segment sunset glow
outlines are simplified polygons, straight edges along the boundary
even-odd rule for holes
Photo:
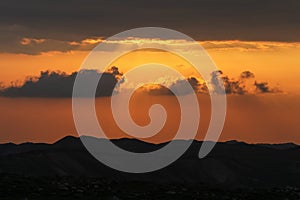
[[[299,93],[300,89],[300,82],[297,75],[299,71],[300,60],[297,58],[300,53],[300,43],[270,42],[257,42],[235,41],[205,41],[199,43],[204,47],[220,69],[231,76],[237,76],[243,71],[248,70],[254,72],[257,77],[262,80],[268,81],[274,86],[282,88],[285,91],[291,93]],[[78,70],[84,59],[88,55],[88,51],[71,50],[66,52],[43,52],[39,55],[32,55],[4,53],[0,54],[0,68],[1,72],[0,79],[5,85],[9,84],[13,81],[17,81],[22,82],[27,76],[38,75],[40,71],[49,70],[58,70],[70,73]],[[149,62],[157,62],[175,68],[187,76],[191,76],[195,75],[192,66],[184,60],[169,53],[158,51],[137,51],[122,57],[115,61],[112,65],[118,66],[122,72],[134,66]],[[102,39],[85,39],[82,45],[89,44],[97,44]],[[32,40],[38,43],[42,43],[42,40]]]
[[[225,74],[232,78],[236,78],[244,71],[249,71],[255,73],[255,79],[268,82],[270,87],[275,88],[282,93],[267,97],[262,96],[244,97],[228,97],[229,105],[228,117],[221,139],[225,141],[238,138],[244,141],[252,142],[259,141],[272,142],[289,141],[300,142],[296,135],[297,126],[293,120],[288,123],[284,118],[291,114],[296,118],[297,113],[291,113],[289,106],[296,106],[295,112],[300,109],[296,105],[298,97],[291,97],[300,94],[300,82],[298,78],[300,62],[298,58],[300,54],[300,43],[227,40],[228,41],[203,41],[198,43],[205,49],[216,64]],[[48,104],[41,99],[36,99],[31,103],[26,99],[20,100],[23,102],[17,110],[23,110],[32,113],[26,116],[17,112],[12,112],[9,108],[15,104],[16,100],[11,101],[1,99],[4,112],[0,117],[3,121],[17,120],[21,123],[16,128],[2,126],[0,130],[2,134],[1,142],[13,141],[22,142],[27,140],[40,141],[54,141],[66,134],[77,135],[72,120],[71,110],[67,100],[47,100]],[[69,74],[78,70],[91,49],[104,40],[101,37],[85,39],[79,42],[63,43],[79,48],[77,50],[61,51],[51,51],[41,52],[36,55],[5,53],[0,53],[0,78],[2,86],[21,85],[28,76],[38,76],[40,72],[45,70],[65,72]],[[158,63],[175,69],[187,78],[195,77],[200,83],[204,83],[200,75],[191,64],[184,59],[172,53],[154,49],[145,49],[131,52],[120,57],[105,68],[109,69],[113,66],[117,66],[120,72],[124,73],[126,78],[126,72],[135,67],[149,63]],[[178,128],[176,125],[180,114],[176,108],[176,98],[171,96],[150,96],[137,92],[133,101],[131,110],[136,123],[143,125],[148,124],[147,111],[152,103],[162,103],[167,108],[169,115],[166,125],[157,136],[145,140],[154,142],[169,141]],[[118,138],[127,137],[125,133],[116,126],[110,111],[110,98],[99,98],[97,105],[101,111],[98,116],[104,127],[112,133],[111,138]],[[264,126],[249,124],[254,123],[260,123],[260,118],[255,118],[255,110],[262,109],[261,102],[267,103],[266,114],[269,118],[275,115],[272,105],[276,100],[281,102],[282,106],[277,108],[281,111],[279,126],[273,129],[271,124]],[[210,112],[209,101],[205,95],[199,96],[202,119],[198,133],[197,139],[202,140],[208,125]],[[36,49],[41,45],[45,45],[46,40],[40,39],[24,38],[20,43],[25,46],[36,45]],[[110,42],[110,44],[148,43],[154,40],[147,39],[136,39]],[[166,74],[156,74],[162,76],[155,84],[166,83],[173,84],[175,80],[166,71]],[[156,40],[159,45],[172,44],[181,45],[182,41],[177,42]],[[283,136],[275,131],[289,126],[290,133]],[[247,109],[246,102],[250,103],[251,111],[241,119],[243,113],[239,109]],[[43,130],[44,124],[50,121],[56,124],[55,129],[49,128]],[[143,87],[147,90],[158,89],[157,85]],[[157,73],[149,68],[149,78]],[[44,113],[51,107],[54,112]],[[37,117],[39,111],[43,112],[42,117]],[[253,127],[244,131],[244,126]],[[40,120],[39,125],[34,125],[35,121]],[[264,134],[259,136],[252,135],[254,133]],[[243,126],[235,126],[236,121]],[[288,98],[284,100],[285,94],[289,94]],[[17,134],[22,130],[23,136]],[[142,105],[138,102],[149,102]],[[193,49],[189,49],[190,53],[193,53]],[[39,135],[42,131],[46,135]],[[46,110],[41,109],[42,105]],[[60,121],[64,121],[62,125]]]

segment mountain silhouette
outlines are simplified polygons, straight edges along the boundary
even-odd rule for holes
[[[17,145],[12,143],[0,144],[0,174],[12,174],[33,177],[55,177],[59,176],[78,177],[88,177],[107,178],[111,180],[141,181],[157,183],[176,183],[203,184],[224,187],[262,187],[279,187],[288,185],[295,186],[299,186],[300,170],[300,159],[299,161],[300,150],[299,146],[291,143],[283,144],[249,144],[235,141],[219,142],[208,156],[203,159],[198,159],[198,152],[202,143],[199,141],[194,141],[188,150],[175,162],[169,166],[158,171],[144,174],[133,174],[120,172],[110,168],[99,162],[84,148],[79,138],[68,136],[52,144],[38,143],[25,143]],[[167,143],[157,144],[153,144],[133,139],[119,139],[111,141],[122,148],[135,152],[150,152],[162,147]],[[101,139],[93,138],[101,143]],[[182,139],[177,142],[187,142]]]

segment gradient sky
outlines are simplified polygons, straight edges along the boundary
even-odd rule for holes
[[[151,26],[170,28],[184,33],[192,37],[204,47],[218,67],[226,74],[231,77],[238,77],[241,72],[248,70],[254,73],[257,80],[268,82],[270,86],[282,90],[281,94],[268,94],[233,96],[229,97],[228,117],[222,137],[223,140],[236,139],[251,142],[284,142],[291,141],[300,143],[299,129],[297,125],[299,113],[300,80],[298,79],[300,70],[300,14],[300,2],[296,0],[279,1],[275,0],[249,0],[245,1],[235,0],[192,0],[176,2],[170,0],[162,1],[155,0],[111,1],[96,0],[54,1],[49,0],[43,1],[32,0],[24,1],[12,0],[0,2],[0,82],[6,86],[16,81],[21,84],[27,76],[36,76],[43,70],[58,70],[70,73],[78,70],[84,59],[93,48],[107,37],[132,28]],[[72,119],[70,107],[70,100],[62,99],[45,99],[1,98],[0,129],[0,142],[52,141],[69,134],[76,135]],[[115,61],[112,65],[116,65],[123,72],[134,66],[154,61],[168,65],[180,71],[186,76],[197,76],[190,65],[186,62],[167,53],[158,51],[140,51],[131,53]],[[167,140],[171,131],[176,129],[176,109],[170,109],[174,116],[167,127],[163,130],[161,140]],[[115,133],[114,137],[120,137],[124,136],[115,126],[111,118],[106,124],[108,129],[112,129]],[[174,107],[172,97],[159,97],[158,101],[170,102],[167,107]],[[136,109],[135,115],[142,115],[143,106],[139,105]],[[205,124],[200,129],[198,139],[205,133]],[[144,124],[148,117],[136,117]],[[210,104],[206,102],[203,106],[205,111]],[[106,106],[106,100],[97,100]],[[210,115],[207,109],[204,116]],[[109,111],[104,112],[109,116]],[[160,141],[155,138],[155,142]]]

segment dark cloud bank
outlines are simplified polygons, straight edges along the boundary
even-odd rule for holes
[[[81,73],[82,77],[88,79],[92,77],[99,76],[101,75],[101,80],[98,85],[96,92],[96,97],[107,96],[111,96],[114,89],[120,79],[121,74],[116,67],[113,67],[106,72],[100,73],[95,70],[83,70],[79,72],[74,72],[71,74],[67,74],[63,72],[55,71],[42,71],[38,77],[28,77],[23,84],[18,86],[16,83],[12,83],[11,86],[2,89],[0,93],[1,96],[12,97],[72,97],[73,86],[76,77],[78,73]]]
[[[111,96],[114,90],[118,88],[118,86],[124,82],[123,74],[119,71],[117,67],[112,67],[106,72],[101,73],[95,70],[83,70],[79,72],[74,72],[71,74],[67,74],[63,72],[51,71],[42,71],[38,77],[29,77],[21,84],[12,83],[10,86],[0,89],[0,96],[9,97],[72,97],[73,86],[77,74],[80,73],[84,78],[88,79],[95,76],[101,76],[96,92],[95,96],[98,97]],[[215,93],[219,93],[219,80],[223,81],[224,87],[226,94],[235,94],[239,95],[265,93],[274,93],[281,92],[277,89],[271,88],[267,82],[258,82],[254,80],[254,74],[248,71],[241,73],[240,77],[235,79],[231,78],[221,72],[223,71],[217,71],[212,74],[210,83],[214,88]],[[190,77],[185,80],[178,80],[171,84],[170,88],[174,90],[181,91],[185,81],[188,81],[194,92],[199,93],[208,94],[208,89],[206,83],[202,83],[194,77]],[[142,91],[154,95],[173,95],[170,89],[160,85],[153,85],[149,87],[141,87]],[[185,95],[193,92],[184,90],[180,95]]]
[[[103,0],[67,0],[63,1],[45,0],[41,1],[33,0],[19,1],[21,0],[12,0],[8,1],[0,1],[0,52],[36,54],[42,51],[49,51],[53,50],[66,51],[73,49],[58,41],[78,41],[95,36],[107,37],[126,30],[138,27],[152,26],[169,28],[177,30],[189,35],[197,40],[248,40],[271,41],[300,41],[300,17],[299,13],[300,7],[300,1],[298,0],[218,0],[188,0],[182,1],[162,0],[133,0],[129,1]],[[51,44],[41,48],[24,46],[19,42],[24,38],[47,39]]]

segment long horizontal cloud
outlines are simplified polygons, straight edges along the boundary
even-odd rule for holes
[[[281,42],[261,41],[240,41],[236,40],[234,41],[208,41],[200,42],[201,45],[206,49],[212,49],[223,50],[234,49],[244,51],[269,50],[267,51],[269,51],[281,49],[291,48],[293,49],[300,48],[300,42]]]
[[[154,45],[158,48],[163,46],[172,45],[172,49],[173,47],[184,49],[190,51],[191,53],[195,50],[195,44],[185,40],[167,39],[163,40],[159,39],[147,38],[136,38],[126,39],[114,41],[107,41],[101,37],[94,37],[86,38],[82,40],[78,41],[63,41],[50,39],[38,38],[26,38],[26,37],[19,40],[16,46],[0,47],[0,53],[2,47],[4,51],[15,53],[19,53],[32,55],[36,55],[47,52],[59,52],[82,51],[90,51],[94,49],[98,44],[102,43],[101,51],[115,51],[120,47],[128,45],[137,45],[141,43],[150,43]],[[260,50],[269,51],[283,49],[300,49],[300,42],[279,42],[263,41],[265,42],[257,41],[249,41],[230,40],[226,41],[199,41],[199,43],[204,49],[225,50],[231,49],[243,51],[262,51]],[[145,51],[158,51],[160,50],[154,49],[148,49]]]
[[[232,0],[194,0],[180,1],[140,0],[124,1],[88,0],[60,1],[46,0],[42,1],[30,0],[25,1],[11,0],[11,1],[0,1],[0,52],[27,52],[18,42],[25,38],[45,39],[55,41],[79,42],[87,38],[95,36],[106,37],[125,30],[137,27],[156,26],[170,28],[180,31],[189,35],[198,40],[236,40],[269,41],[300,41],[300,28],[299,24],[300,18],[299,12],[300,8],[300,2],[297,0],[288,0],[284,1],[274,0],[252,0],[248,1]]]

